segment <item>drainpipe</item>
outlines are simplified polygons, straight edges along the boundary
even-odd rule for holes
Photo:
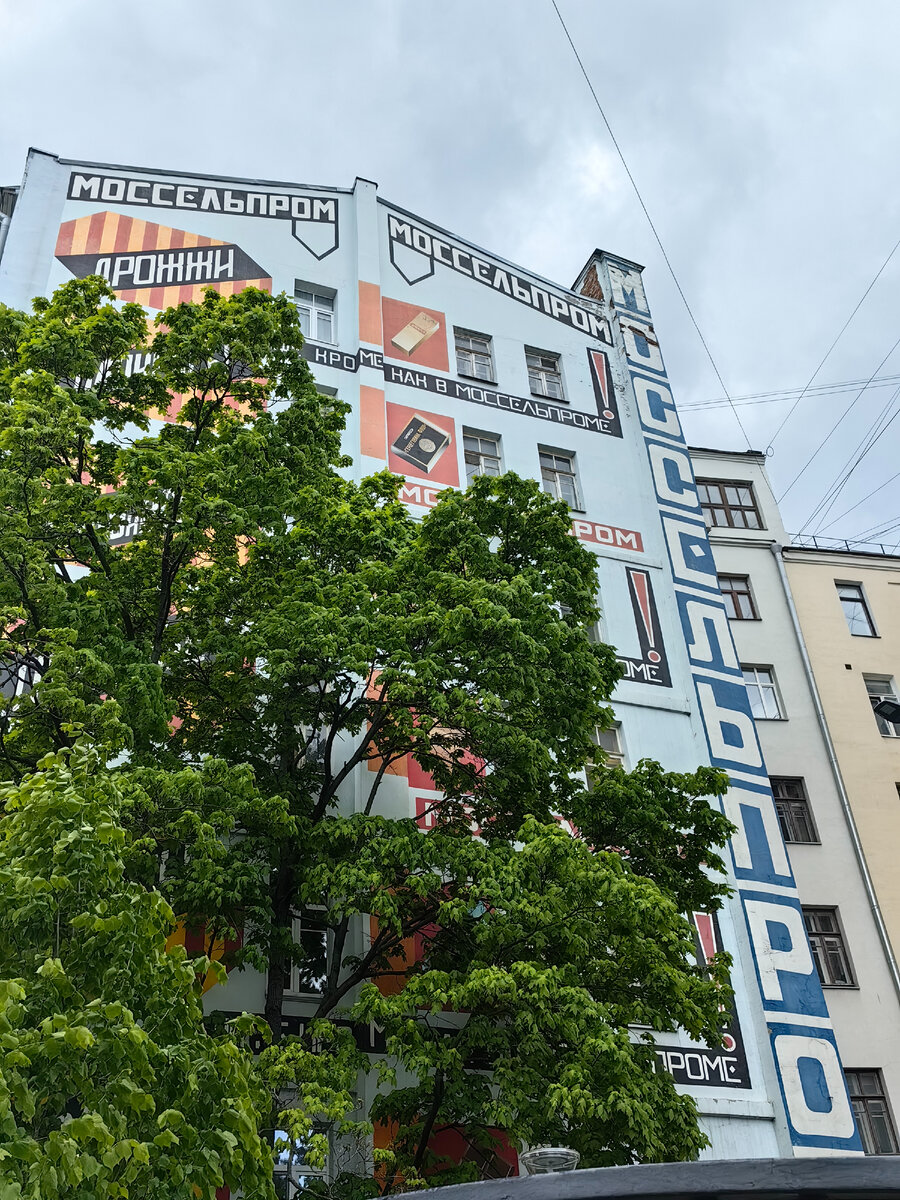
[[[807,651],[783,560],[783,547],[776,543],[770,547],[774,557],[782,584],[820,728],[822,734],[865,890],[884,951],[895,990],[900,998],[900,970],[892,949],[889,937],[879,905],[841,772]]]
[[[2,254],[9,228],[11,219],[9,215],[0,212],[0,258]]]

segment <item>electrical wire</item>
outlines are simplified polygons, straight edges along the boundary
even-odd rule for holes
[[[900,408],[883,424],[888,413],[900,394],[900,387],[898,387],[876,418],[863,438],[857,445],[839,472],[837,478],[830,486],[821,501],[815,507],[800,529],[805,529],[818,515],[819,519],[818,528],[831,510],[839,495],[862,460],[874,446],[900,413]]]
[[[859,391],[852,403],[845,409],[843,414],[819,444],[813,453],[808,459],[786,488],[777,498],[778,504],[784,499],[803,475],[858,402],[872,380],[876,377],[878,372],[888,360],[900,343],[900,336],[898,338],[867,381]]]
[[[798,388],[786,388],[763,392],[748,393],[732,397],[732,403],[739,406],[747,406],[768,403],[785,402],[797,396],[804,389]],[[807,394],[817,398],[842,394],[853,390],[866,382],[864,378],[820,384],[808,389]],[[682,402],[678,405],[680,410],[710,409],[728,407],[728,400],[724,397],[713,397],[705,400]],[[868,386],[870,390],[895,384],[900,380],[900,374],[877,376]]]
[[[747,444],[748,449],[752,449],[752,445],[715,360],[691,308],[680,282],[620,146],[602,106],[556,1],[550,0],[552,4],[578,65],[591,93],[592,97],[635,193],[682,301],[710,362],[721,387],[730,405],[734,416]]]
[[[900,471],[871,491],[864,497],[842,513],[837,517],[833,518],[820,528],[827,529],[848,515],[866,501],[886,487],[895,480],[900,477]]]
[[[808,383],[784,418],[767,446],[766,451],[773,449],[775,440],[779,435],[797,407],[806,394],[824,364],[830,356],[832,352],[877,281],[892,259],[900,244],[899,238],[865,290],[854,308],[813,373]]]

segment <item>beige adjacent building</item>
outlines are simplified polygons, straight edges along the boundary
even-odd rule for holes
[[[820,698],[879,904],[895,955],[900,949],[900,727],[873,712],[873,707],[882,699],[897,699],[900,674],[900,557],[820,549],[816,547],[790,547],[782,555]]]
[[[900,978],[896,961],[900,931],[900,728],[873,713],[873,700],[897,695],[900,676],[900,557],[793,545],[783,526],[761,454],[697,449],[691,455],[719,578],[771,781],[781,828],[798,889],[814,961],[824,989],[863,1143],[868,1153],[897,1152],[900,1111]]]

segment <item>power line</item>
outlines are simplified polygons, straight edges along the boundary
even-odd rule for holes
[[[852,403],[845,409],[843,414],[834,425],[787,487],[776,500],[780,503],[802,476],[854,407],[866,390],[870,382],[876,377],[878,372],[900,343],[899,337],[879,364],[866,383],[859,391]]]
[[[808,383],[787,414],[770,440],[767,451],[773,448],[775,440],[779,435],[820,371],[875,284],[891,260],[894,254],[900,245],[899,238],[871,281],[813,373]]]
[[[739,406],[747,406],[766,403],[786,402],[803,392],[803,388],[785,388],[762,392],[747,393],[732,397],[732,403]],[[866,382],[863,378],[819,384],[806,390],[806,394],[818,398],[846,393]],[[723,396],[697,401],[679,403],[679,410],[709,409],[727,407],[728,399]],[[869,390],[879,387],[889,386],[900,381],[900,374],[877,376],[868,384]]]
[[[803,525],[801,531],[819,515],[819,526],[831,510],[839,495],[862,459],[866,456],[900,412],[898,409],[885,425],[881,425],[900,394],[899,386],[883,408],[855,448],[839,472],[838,477],[827,490],[821,501],[816,505]]]
[[[835,524],[857,508],[867,500],[882,490],[895,480],[900,477],[900,471],[871,491],[864,497],[842,513],[837,517],[833,518],[819,529],[826,529]]]
[[[846,486],[851,476],[872,448],[900,415],[899,408],[886,424],[882,424],[894,402],[900,394],[899,387],[878,415],[868,434],[852,453],[857,456],[824,495],[804,524],[809,524],[818,516],[817,528],[821,528],[824,520],[834,507],[835,501]]]
[[[550,0],[580,69],[642,209],[687,312],[701,342],[722,389],[730,404],[735,418],[749,449],[752,449],[751,442],[738,413],[733,403],[724,380],[696,319],[639,189],[613,131],[563,17],[556,0]]]

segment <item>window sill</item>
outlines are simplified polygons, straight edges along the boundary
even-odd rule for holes
[[[469,375],[461,371],[457,371],[457,375],[461,378],[472,381],[479,384],[487,386],[497,386],[497,381],[494,379],[489,379],[487,380],[474,375]]]
[[[571,402],[565,397],[559,398],[547,396],[541,393],[536,393],[532,391],[530,395],[532,398],[548,402],[552,404],[567,405]]]
[[[798,840],[784,839],[786,846],[821,846],[823,842],[819,839],[813,840]]]
[[[860,991],[860,985],[856,983],[847,984],[829,983],[821,983],[823,990],[848,991]]]
[[[727,618],[729,622],[744,623],[758,623],[763,619],[759,617],[734,617],[730,616]]]

